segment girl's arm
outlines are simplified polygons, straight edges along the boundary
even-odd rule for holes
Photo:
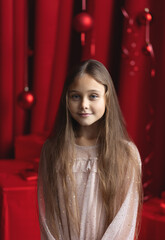
[[[133,175],[128,192],[124,201],[120,209],[111,224],[110,224],[102,238],[102,240],[107,240],[111,239],[112,240],[134,240],[137,216],[139,200],[139,196],[137,188],[137,183],[135,179],[135,173],[134,171]],[[137,149],[131,142],[130,147],[132,148],[134,155],[136,158],[140,168],[141,168],[141,162],[139,153]]]
[[[38,184],[38,202],[39,212],[39,216],[40,232],[41,240],[55,240],[55,239],[52,235],[47,225],[45,217],[45,207],[43,195],[42,190],[42,185],[43,184],[39,183],[40,181],[39,179]]]

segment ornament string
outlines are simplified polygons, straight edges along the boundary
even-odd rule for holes
[[[86,37],[85,32],[81,32],[81,37],[80,35],[81,41],[81,45],[84,46],[86,41]],[[82,0],[82,11],[86,11],[86,0]]]
[[[25,92],[29,91],[28,78],[28,60],[27,56],[28,42],[28,16],[27,11],[28,7],[26,3],[25,5],[24,14],[25,17],[24,18],[25,23],[24,38],[24,45],[25,43],[24,50],[24,59],[25,63],[24,67],[25,65],[24,70],[24,91],[27,91]]]
[[[82,10],[85,11],[86,11],[86,0],[82,0]]]

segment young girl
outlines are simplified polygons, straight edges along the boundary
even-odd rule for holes
[[[43,146],[39,169],[38,192],[38,196],[40,219],[41,239],[46,240],[135,240],[137,236],[137,227],[142,199],[141,176],[141,163],[138,151],[136,147],[130,140],[127,134],[113,84],[110,76],[106,68],[99,62],[95,60],[87,60],[76,67],[66,80],[63,91],[53,133]]]

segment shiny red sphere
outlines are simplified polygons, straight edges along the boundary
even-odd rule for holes
[[[149,12],[148,12],[145,11],[141,13],[138,17],[138,23],[141,25],[146,25],[147,22],[151,22],[152,20],[152,14]]]
[[[28,91],[25,91],[25,90],[19,94],[18,97],[17,102],[18,100],[18,105],[22,108],[26,110],[27,109],[32,109],[30,108],[34,105],[35,101],[35,98],[32,92]]]
[[[86,12],[82,12],[82,13],[77,14],[74,19],[73,22],[74,29],[78,32],[85,32],[91,29],[93,25],[93,20],[91,16],[87,13]]]
[[[144,49],[142,49],[144,54],[147,55],[151,55],[152,51],[152,47],[151,43],[146,43],[146,45],[142,48]]]

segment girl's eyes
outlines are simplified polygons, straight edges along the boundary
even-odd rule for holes
[[[71,99],[75,101],[77,101],[81,99],[81,96],[77,94],[74,94],[70,96]],[[88,100],[92,100],[92,101],[97,99],[99,96],[96,94],[90,94],[88,98],[90,99]]]
[[[92,94],[88,97],[92,100],[96,100],[98,97],[98,95],[96,94]]]
[[[71,94],[71,99],[75,100],[79,100],[80,98],[81,97],[77,94],[73,94],[72,96]]]

